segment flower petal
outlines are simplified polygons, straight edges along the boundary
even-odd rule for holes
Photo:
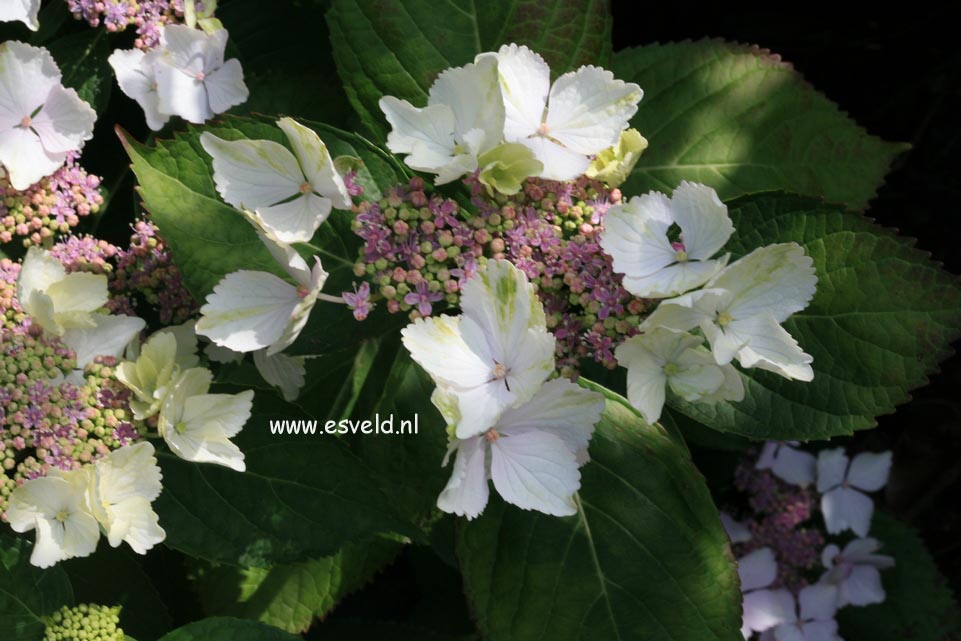
[[[203,81],[176,66],[167,57],[159,57],[154,68],[157,87],[159,112],[166,114],[175,115],[195,124],[202,124],[216,115],[210,108],[206,88]]]
[[[328,200],[338,209],[350,209],[351,199],[343,179],[334,167],[334,163],[326,146],[315,131],[304,126],[290,118],[282,118],[277,123],[279,128],[283,130],[295,152],[305,175],[316,193]]]
[[[5,169],[11,185],[17,191],[24,191],[45,177],[53,173],[62,166],[66,158],[66,153],[50,153],[45,150],[39,137],[29,129],[21,127],[15,127],[0,132],[0,164]]]
[[[749,631],[762,632],[781,624],[795,620],[796,616],[795,607],[795,600],[792,594],[783,588],[778,590],[758,590],[745,595],[743,601],[743,619],[742,632]],[[746,633],[745,638],[750,635]]]
[[[236,59],[229,59],[223,65],[208,73],[204,80],[204,85],[210,110],[217,114],[224,113],[233,107],[245,103],[249,96],[249,91],[244,81],[241,63]]]
[[[77,368],[81,369],[99,356],[119,358],[130,343],[145,327],[145,320],[135,317],[119,315],[91,314],[95,326],[88,328],[67,328],[61,340],[76,353]]]
[[[833,618],[838,608],[838,590],[837,586],[822,583],[818,583],[802,588],[798,596],[800,617],[801,621],[825,621]]]
[[[300,194],[300,185],[306,180],[294,155],[284,146],[272,141],[262,140],[245,140],[225,141],[205,131],[200,138],[201,146],[213,158],[214,179],[217,190],[225,202],[237,208],[255,210],[268,207]]]
[[[483,437],[475,437],[457,442],[457,451],[452,474],[446,486],[437,499],[437,507],[445,512],[467,517],[469,520],[478,516],[484,509],[489,499],[487,464],[487,446]]]
[[[856,565],[845,579],[840,584],[840,593],[839,608],[849,605],[858,606],[864,606],[884,602],[887,597],[883,587],[880,573],[877,567],[866,565]]]
[[[518,139],[517,142],[529,148],[533,153],[536,159],[543,165],[543,169],[539,176],[550,180],[565,181],[572,180],[585,173],[590,165],[590,157],[567,148],[545,137],[536,136],[531,138]]]
[[[822,493],[840,485],[845,480],[847,473],[849,460],[843,447],[829,450],[823,450],[818,454],[817,465],[817,483],[816,488],[818,492]]]
[[[254,363],[258,371],[267,383],[280,389],[285,400],[289,402],[295,401],[305,383],[305,374],[304,359],[281,354],[268,355],[264,349],[253,352]]]
[[[837,534],[849,528],[862,538],[869,533],[874,507],[872,499],[859,491],[845,487],[837,487],[821,496],[821,507],[828,533]]]
[[[271,273],[244,270],[229,274],[222,279],[207,298],[196,326],[197,333],[207,337],[219,345],[240,352],[256,351],[270,346],[282,337],[295,310],[301,300],[295,287]]]
[[[802,350],[797,342],[777,321],[772,314],[764,314],[734,321],[725,329],[725,333],[738,336],[747,343],[737,351],[737,355],[740,365],[745,368],[757,368],[776,373],[789,379],[808,381],[813,380],[814,372],[811,366],[814,358]]]
[[[881,489],[887,482],[892,461],[892,452],[874,453],[865,452],[857,455],[852,461],[847,475],[847,479],[851,485],[866,492],[873,492]]]
[[[480,130],[481,134],[474,153],[479,155],[500,144],[503,134],[505,119],[505,109],[498,80],[497,57],[491,54],[482,54],[472,63],[459,67],[449,68],[441,73],[430,88],[428,105],[442,104],[449,106],[454,115],[455,139],[464,141],[466,134],[473,130]]]
[[[556,516],[567,516],[575,514],[577,510],[573,497],[580,485],[580,475],[576,458],[560,438],[548,433],[539,431],[530,431],[522,434],[497,438],[491,445],[491,477],[498,492],[506,501],[523,509],[534,510]]]
[[[685,250],[689,258],[700,261],[707,260],[716,254],[727,242],[735,228],[728,214],[727,206],[722,203],[714,190],[706,185],[682,181],[672,194],[671,203],[671,210],[674,220],[681,229]]]
[[[738,559],[738,571],[742,592],[748,592],[769,586],[776,580],[778,567],[772,548],[765,547],[756,550]]]
[[[119,85],[124,94],[136,101],[143,110],[147,124],[154,131],[161,130],[169,119],[169,115],[160,112],[154,65],[161,52],[156,49],[149,53],[145,53],[139,49],[125,50],[119,50],[114,51],[107,60],[113,69]]]
[[[482,385],[490,380],[492,363],[489,354],[483,345],[465,342],[461,329],[465,319],[443,315],[435,317],[417,319],[401,331],[403,343],[413,358],[436,382],[454,386],[459,389],[466,389]],[[468,319],[465,323],[473,323]]]
[[[510,44],[502,46],[497,53],[499,75],[505,110],[504,138],[510,142],[519,141],[536,132],[541,124],[550,89],[550,70],[543,58],[523,45]]]
[[[96,112],[84,101],[79,97],[75,90],[56,85],[51,90],[41,110],[32,120],[31,127],[39,137],[46,152],[50,155],[72,152],[80,149],[84,142],[92,138],[94,124],[96,120]]]

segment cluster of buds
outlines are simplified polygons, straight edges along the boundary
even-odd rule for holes
[[[363,202],[355,208],[354,230],[364,241],[360,259],[355,266],[355,275],[370,278],[391,313],[404,312],[415,318],[429,315],[448,304],[457,305],[461,282],[473,275],[479,259],[493,254],[492,237],[481,219],[465,221],[457,201],[425,194],[423,180],[414,177],[407,186],[397,186],[378,202]],[[361,301],[351,304],[356,312]],[[349,296],[364,295],[362,289]]]
[[[378,202],[357,205],[353,229],[365,241],[354,273],[370,278],[391,312],[407,312],[414,318],[433,314],[439,305],[458,305],[460,286],[486,258],[507,258],[526,274],[544,304],[549,326],[557,340],[557,361],[563,375],[574,376],[582,358],[593,358],[611,369],[616,366],[613,350],[624,340],[637,332],[646,303],[625,290],[598,242],[606,211],[622,199],[619,190],[608,190],[603,184],[583,177],[571,183],[529,178],[516,195],[491,194],[475,177],[469,177],[465,182],[472,190],[472,202],[478,214],[462,209],[455,200],[425,194],[423,180],[414,177],[407,186],[399,186]],[[365,311],[369,307],[365,289],[347,295]]]
[[[735,487],[746,496],[751,515],[744,523],[750,531],[751,539],[734,544],[735,554],[740,558],[758,549],[767,547],[773,550],[778,560],[778,575],[773,587],[786,587],[795,593],[820,576],[821,564],[820,554],[825,544],[824,533],[813,518],[818,512],[819,497],[812,487],[800,487],[787,482],[774,475],[771,470],[757,468],[755,464],[756,456],[752,456],[737,467],[735,474]]]
[[[45,630],[44,641],[122,641],[126,638],[123,631],[119,626],[121,608],[117,606],[111,607],[92,604],[82,604],[75,606],[64,606],[49,616],[44,618]]]
[[[115,379],[113,359],[98,359],[87,366],[79,382],[74,375],[67,379],[75,367],[74,354],[58,340],[45,337],[32,327],[19,330],[0,329],[0,465],[3,469],[0,478],[0,512],[5,512],[9,493],[25,480],[44,476],[51,469],[72,470],[97,459],[110,451],[129,444],[138,438],[143,427],[133,420],[129,404],[130,392]]]
[[[16,329],[23,326],[27,318],[16,298],[16,285],[20,270],[20,264],[5,258],[0,258],[0,331]]]
[[[24,191],[14,190],[6,176],[0,177],[0,190],[3,194],[3,199],[0,203],[0,244],[10,243],[16,238],[20,239],[24,246],[40,245],[58,235],[69,233],[71,229],[77,226],[82,218],[98,211],[104,200],[100,190],[101,179],[86,172],[77,162],[78,154],[70,154],[65,165],[49,176],[44,178]]]
[[[159,42],[162,29],[166,24],[183,24],[185,17],[185,0],[68,0],[68,8],[76,19],[85,21],[92,27],[103,25],[108,32],[121,32],[130,27],[135,27],[137,35],[135,47],[146,50],[155,47]],[[207,4],[202,0],[196,4]],[[198,13],[205,9],[202,5]]]
[[[137,307],[138,301],[142,301],[156,311],[163,325],[178,325],[197,315],[199,307],[184,285],[181,273],[173,262],[171,253],[152,222],[142,220],[135,223],[129,246],[118,253],[113,274],[109,282],[113,300],[108,306],[112,313],[125,313]]]

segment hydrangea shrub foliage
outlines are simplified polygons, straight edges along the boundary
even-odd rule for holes
[[[874,138],[770,51],[719,40],[652,44],[614,52],[607,2],[336,0],[332,2],[9,0],[0,9],[0,505],[0,638],[20,640],[359,639],[838,641],[955,638],[961,626],[951,595],[917,535],[874,504],[891,471],[892,455],[838,439],[870,429],[934,374],[960,332],[960,282],[907,240],[864,214],[902,145]],[[435,608],[412,623],[327,616],[354,593],[406,562]]]

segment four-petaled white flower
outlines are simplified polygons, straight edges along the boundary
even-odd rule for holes
[[[820,451],[817,462],[817,489],[821,494],[821,507],[827,531],[834,535],[849,528],[861,537],[868,536],[874,508],[873,500],[864,493],[878,491],[886,484],[892,460],[891,452],[875,453],[860,453],[850,461],[843,448]]]
[[[444,464],[452,453],[456,452],[452,475],[436,504],[441,510],[473,519],[482,512],[489,499],[488,480],[492,480],[495,488],[504,500],[523,509],[559,516],[573,515],[577,510],[574,495],[580,485],[579,466],[588,460],[587,445],[604,408],[603,396],[563,379],[556,379],[544,384],[526,404],[504,411],[497,422],[482,434],[464,439],[455,438]],[[446,389],[438,388],[432,399],[451,424],[458,424],[458,402]]]
[[[290,118],[282,118],[277,124],[285,133],[294,153],[279,143],[266,140],[223,140],[208,132],[203,133],[200,140],[205,151],[213,158],[214,178],[218,191],[226,202],[238,208],[254,211],[260,223],[268,228],[282,241],[288,243],[309,241],[323,221],[327,219],[332,208],[350,209],[351,200],[342,178],[336,170],[326,146],[315,132]]]
[[[160,131],[172,115],[161,112],[156,73],[157,61],[163,54],[162,48],[155,48],[145,52],[139,49],[125,50],[115,50],[107,60],[113,69],[120,87],[124,94],[136,101],[143,110],[147,124],[152,130]]]
[[[459,418],[456,425],[456,437],[464,439],[488,431],[507,408],[517,406],[530,400],[554,369],[555,339],[547,330],[543,308],[525,274],[506,260],[490,260],[462,289],[461,306],[464,314],[456,317],[444,315],[419,319],[402,330],[403,341],[412,356],[445,391],[457,400]]]
[[[504,125],[504,106],[498,85],[497,60],[492,53],[478,55],[474,63],[443,71],[429,90],[427,106],[419,109],[407,101],[388,96],[381,98],[379,104],[392,128],[387,140],[387,146],[393,153],[406,154],[405,163],[413,169],[438,175],[436,184],[448,183],[476,170],[478,166],[478,157],[501,143]]]
[[[183,372],[164,399],[158,421],[158,431],[176,455],[188,461],[213,463],[225,466],[240,472],[245,470],[244,454],[230,439],[239,433],[250,416],[252,407],[253,392],[248,390],[235,394],[208,394],[212,378],[210,370],[203,368],[192,368]]]
[[[271,273],[258,271],[242,270],[228,274],[217,284],[200,310],[201,318],[196,325],[197,334],[205,336],[218,345],[243,353],[267,348],[267,355],[276,354],[292,344],[304,327],[328,276],[317,256],[313,269],[309,268],[306,262],[293,248],[281,242],[266,229],[261,229],[257,232],[274,257],[297,284],[294,285]]]
[[[816,458],[813,454],[794,448],[799,442],[767,441],[755,466],[759,469],[769,469],[774,475],[787,482],[802,487],[806,487],[815,482],[817,462]]]
[[[94,110],[77,95],[76,91],[64,87],[61,82],[61,71],[47,50],[11,40],[0,45],[0,163],[6,171],[11,185],[18,190],[24,190],[61,167],[70,153],[79,150],[85,141],[91,139],[96,116]]]
[[[732,365],[717,366],[711,353],[700,347],[704,339],[685,332],[675,332],[661,328],[656,328],[648,332],[629,338],[616,348],[615,355],[619,364],[627,369],[627,395],[632,405],[638,409],[650,424],[659,420],[664,405],[666,387],[670,386],[674,393],[691,402],[708,402],[722,399],[738,401],[743,399],[744,387],[739,375]]]
[[[745,639],[750,638],[754,632],[762,632],[789,620],[794,606],[793,597],[786,589],[769,589],[777,577],[777,565],[773,551],[769,548],[765,547],[753,551],[738,560],[738,571],[743,599],[743,611],[741,632]]]
[[[725,206],[711,187],[683,181],[670,198],[657,191],[633,198],[628,202],[611,208],[604,220],[604,231],[600,240],[601,247],[612,257],[614,270],[624,275],[623,284],[628,291],[643,298],[664,298],[681,294],[706,283],[727,264],[728,255],[716,260],[710,260],[727,242],[734,229]],[[669,232],[675,224],[681,231],[677,241],[670,240]]]
[[[116,378],[134,393],[130,401],[130,407],[136,419],[144,420],[153,416],[157,413],[172,384],[176,381],[181,371],[197,365],[199,361],[196,355],[196,340],[191,329],[190,335],[182,338],[173,331],[160,331],[151,336],[142,347],[136,361],[125,361],[117,366],[115,372]]]
[[[801,589],[795,605],[793,595],[785,590],[781,591],[787,598],[782,606],[790,604],[787,620],[761,634],[761,641],[842,641],[837,632],[838,627],[834,617],[837,611],[838,591],[836,586],[825,584],[814,584]]]
[[[159,48],[142,55],[134,52],[115,52],[109,61],[116,72],[121,89],[144,109],[149,126],[154,129],[160,129],[168,118],[175,115],[193,123],[200,124],[248,100],[249,92],[244,82],[241,64],[237,59],[224,60],[228,34],[222,29],[211,33],[181,25],[168,25],[163,28]]]
[[[585,173],[593,156],[615,145],[636,111],[643,94],[638,85],[615,79],[611,72],[594,66],[585,66],[573,72],[562,74],[551,86],[549,66],[540,56],[524,46],[503,45],[497,53],[497,66],[505,110],[504,137],[507,142],[517,142],[530,148],[544,167],[541,177],[556,180],[570,180]]]
[[[148,442],[140,442],[113,451],[100,459],[89,469],[89,481],[88,498],[91,511],[104,530],[111,546],[117,547],[124,541],[137,553],[144,554],[151,548],[165,539],[165,532],[159,525],[159,520],[151,505],[162,490],[160,469],[155,458],[153,445]]]
[[[6,517],[13,530],[21,533],[36,529],[36,539],[30,561],[33,565],[43,568],[49,567],[65,559],[87,556],[95,550],[100,536],[100,530],[97,521],[87,506],[88,467],[67,472],[54,468],[46,476],[29,480],[11,493]]]
[[[32,31],[37,31],[39,28],[38,16],[41,0],[3,0],[0,4],[0,22],[13,21],[20,21],[27,25]]]
[[[805,308],[814,294],[817,280],[812,260],[797,243],[782,243],[759,248],[724,269],[701,289],[661,302],[658,307],[640,326],[643,331],[659,326],[683,332],[699,326],[710,343],[717,363],[726,364],[736,357],[744,368],[756,367],[774,372],[787,378],[808,381],[813,380],[812,357],[804,352],[793,338],[781,325],[791,315]]]
[[[76,354],[77,367],[81,369],[98,356],[118,357],[130,342],[146,325],[140,318],[96,313],[107,302],[108,294],[107,281],[104,275],[79,272],[68,274],[62,264],[46,251],[32,246],[24,259],[17,283],[17,298],[25,312],[49,335],[60,337]]]
[[[862,606],[883,602],[886,597],[879,570],[894,567],[895,563],[894,558],[876,553],[882,545],[878,540],[871,538],[854,539],[844,547],[843,552],[835,543],[825,547],[822,553],[822,562],[827,570],[821,578],[821,582],[837,585],[839,589],[839,608],[849,605]]]

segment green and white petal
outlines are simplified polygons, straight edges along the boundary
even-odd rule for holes
[[[213,161],[214,181],[218,192],[226,203],[238,208],[252,210],[269,207],[298,195],[306,179],[294,155],[283,145],[267,140],[239,140],[229,141],[221,139],[205,131],[200,138],[201,145]]]
[[[166,539],[166,532],[159,524],[159,517],[153,509],[150,501],[142,497],[134,496],[121,501],[110,508],[110,523],[105,528],[108,541],[112,547],[117,547],[124,541],[138,554],[145,554],[152,548]]]
[[[62,279],[49,285],[45,292],[53,301],[54,307],[58,316],[72,316],[78,313],[83,314],[96,311],[105,305],[109,296],[106,275],[80,272],[68,274]],[[69,323],[64,323],[64,327],[69,327]]]
[[[673,222],[670,199],[662,193],[651,192],[640,196],[635,196],[625,203],[612,207],[605,217],[600,243],[603,250],[612,257],[614,270],[628,278],[641,278],[654,274],[675,262],[677,255],[666,234]]]
[[[241,472],[245,470],[244,456],[241,450],[229,439],[240,431],[249,418],[252,405],[253,391],[247,390],[236,395],[204,394],[184,398],[177,423],[165,425],[162,435],[174,453],[185,460],[219,464]]]
[[[484,341],[474,340],[468,343],[462,331],[462,325],[471,325],[473,321],[446,315],[418,319],[401,330],[402,341],[414,360],[440,385],[452,386],[462,390],[482,385],[491,380],[493,363]]]
[[[537,132],[541,124],[550,89],[550,70],[543,58],[525,46],[511,44],[502,46],[497,54],[500,83],[505,109],[504,138],[510,142],[517,142]]]
[[[387,140],[388,150],[398,154],[410,154],[405,162],[414,169],[432,172],[449,163],[454,154],[455,142],[454,138],[455,118],[453,111],[446,105],[432,105],[422,108],[415,107],[405,100],[400,100],[391,96],[384,96],[378,103],[392,128]]]
[[[302,300],[297,288],[271,273],[244,270],[229,274],[222,279],[207,298],[200,311],[201,317],[196,326],[197,333],[208,338],[218,345],[240,352],[251,352],[271,346],[283,337],[290,321]]]
[[[274,356],[293,344],[305,326],[329,274],[324,270],[319,257],[315,257],[315,264],[310,273],[311,277],[308,287],[305,287],[298,292],[300,299],[293,309],[289,320],[280,337],[267,347],[267,355]]]
[[[546,122],[548,135],[569,149],[585,155],[594,155],[616,144],[631,118],[637,112],[637,104],[644,94],[638,85],[615,79],[611,72],[594,66],[585,66],[575,71],[564,74],[555,81],[549,95]]]
[[[32,246],[28,250],[21,267],[17,282],[17,299],[21,301],[29,300],[34,292],[46,292],[51,285],[66,278],[66,270],[60,262],[51,256],[48,251]]]
[[[285,243],[309,242],[321,224],[328,218],[331,211],[331,201],[310,192],[293,198],[269,207],[260,207],[255,211],[260,224],[273,234],[277,239]]]
[[[343,179],[335,167],[334,162],[326,146],[316,132],[287,117],[279,120],[277,124],[285,133],[293,149],[305,176],[316,194],[330,201],[333,206],[339,209],[350,209],[351,199]]]
[[[684,332],[699,326],[703,329],[708,325],[712,325],[719,302],[728,294],[724,291],[717,289],[700,289],[677,297],[661,301],[657,307],[642,323],[640,327],[641,331],[649,331],[660,326],[673,331]],[[708,336],[709,342],[712,337]]]
[[[530,148],[524,145],[516,143],[504,143],[495,147],[478,158],[478,164],[481,169],[477,179],[488,188],[489,193],[497,192],[507,195],[514,195],[520,191],[526,178],[541,174],[544,169],[543,164],[537,160]]]
[[[93,327],[81,327],[66,329],[62,336],[62,341],[76,353],[77,368],[81,369],[99,356],[120,358],[129,345],[145,327],[145,320],[136,317],[95,313],[90,315]]]
[[[726,265],[726,258],[722,260],[690,261],[679,262],[668,266],[656,272],[640,277],[625,275],[623,279],[623,287],[637,296],[648,298],[667,298],[680,295],[704,284],[717,274]]]
[[[812,259],[804,254],[804,249],[796,243],[783,243],[761,247],[728,266],[709,283],[708,287],[725,289],[731,293],[721,311],[727,311],[735,320],[771,314],[780,324],[791,315],[806,308],[816,291],[817,278]]]
[[[591,163],[585,174],[590,178],[604,182],[608,187],[613,188],[617,187],[627,179],[643,152],[648,146],[648,141],[635,129],[631,128],[624,131],[615,145],[610,148],[599,153]]]

